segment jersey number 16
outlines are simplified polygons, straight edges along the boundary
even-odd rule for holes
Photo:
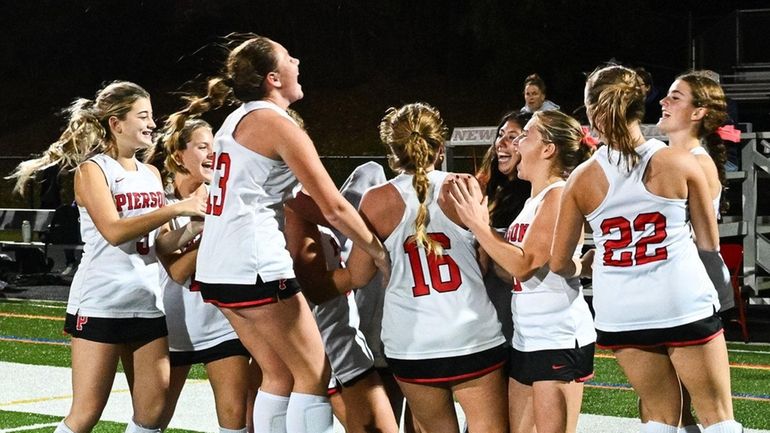
[[[429,295],[431,287],[439,293],[456,291],[460,286],[462,282],[462,277],[457,263],[447,254],[427,254],[426,256],[430,279],[430,286],[426,282],[422,262],[420,256],[426,254],[426,249],[418,247],[416,242],[413,238],[409,238],[404,244],[405,253],[407,254],[415,284],[412,289],[414,297]],[[445,251],[451,249],[451,243],[449,238],[443,233],[429,233],[427,237],[439,243]],[[445,267],[446,273],[446,278],[442,276],[441,267]]]

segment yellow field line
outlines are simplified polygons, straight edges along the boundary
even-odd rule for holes
[[[31,319],[40,319],[47,320],[64,321],[64,317],[60,316],[52,316],[34,315],[24,314],[12,313],[0,312],[0,317],[18,318]]]
[[[0,402],[0,407],[4,407],[16,405],[31,404],[57,400],[63,400],[70,399],[73,397],[70,393],[69,395],[51,396],[28,399],[18,400],[6,402]],[[188,379],[186,383],[203,383],[209,381],[206,379]],[[128,389],[115,389],[111,390],[111,394],[121,393],[125,393],[131,391]]]
[[[0,407],[18,405],[39,403],[48,401],[61,400],[72,399],[73,395],[69,394],[70,395],[51,396],[28,399],[18,400],[0,403]],[[111,394],[116,393],[124,393],[129,392],[129,389],[117,389],[111,391]]]
[[[741,363],[730,363],[730,368],[742,369],[759,370],[770,371],[770,365],[745,364]],[[606,354],[596,353],[595,358],[615,359],[615,356],[611,354]]]

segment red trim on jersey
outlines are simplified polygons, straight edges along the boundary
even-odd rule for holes
[[[200,287],[200,282],[194,279],[194,273],[193,273],[190,284],[189,289],[192,292],[200,292],[201,286]]]
[[[658,344],[646,345],[618,345],[606,346],[596,343],[596,346],[601,349],[608,350],[614,350],[628,348],[639,348],[641,349],[657,347],[685,347],[705,344],[724,333],[724,329],[721,329],[713,334],[704,338],[696,340],[692,340],[676,342],[663,342]]]
[[[393,376],[400,381],[411,383],[416,383],[420,384],[427,383],[437,383],[453,381],[476,378],[484,375],[500,368],[507,362],[503,361],[493,365],[482,370],[454,376],[439,378],[419,379],[405,378],[395,375]]]
[[[330,397],[339,393],[340,393],[339,385],[336,387],[327,389],[327,397]]]
[[[237,302],[230,303],[222,302],[215,300],[204,299],[204,302],[212,304],[218,307],[233,308],[242,308],[246,307],[259,306],[278,302],[277,301],[277,297],[272,297],[274,298],[269,298],[251,301]]]

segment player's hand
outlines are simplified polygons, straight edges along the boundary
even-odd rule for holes
[[[477,182],[469,175],[454,175],[450,182],[450,200],[463,224],[472,230],[475,228],[485,228],[489,226],[489,214],[487,206],[488,199],[483,195]]]
[[[582,266],[580,276],[582,278],[592,278],[592,266],[595,254],[595,248],[592,248],[585,253],[581,258],[581,262]]]
[[[196,194],[188,198],[175,203],[174,205],[179,215],[202,218],[205,214],[207,199],[207,197],[200,194]]]

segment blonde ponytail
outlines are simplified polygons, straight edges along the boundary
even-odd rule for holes
[[[412,103],[397,109],[394,107],[389,109],[380,124],[380,139],[389,149],[389,164],[394,171],[401,172],[413,172],[412,185],[416,192],[419,203],[418,213],[415,219],[415,231],[414,238],[418,246],[426,249],[429,254],[441,254],[442,250],[440,244],[429,237],[426,230],[429,220],[427,204],[432,198],[430,194],[432,190],[427,173],[434,164],[443,145],[447,132],[439,113],[436,109],[427,104],[421,103]]]

